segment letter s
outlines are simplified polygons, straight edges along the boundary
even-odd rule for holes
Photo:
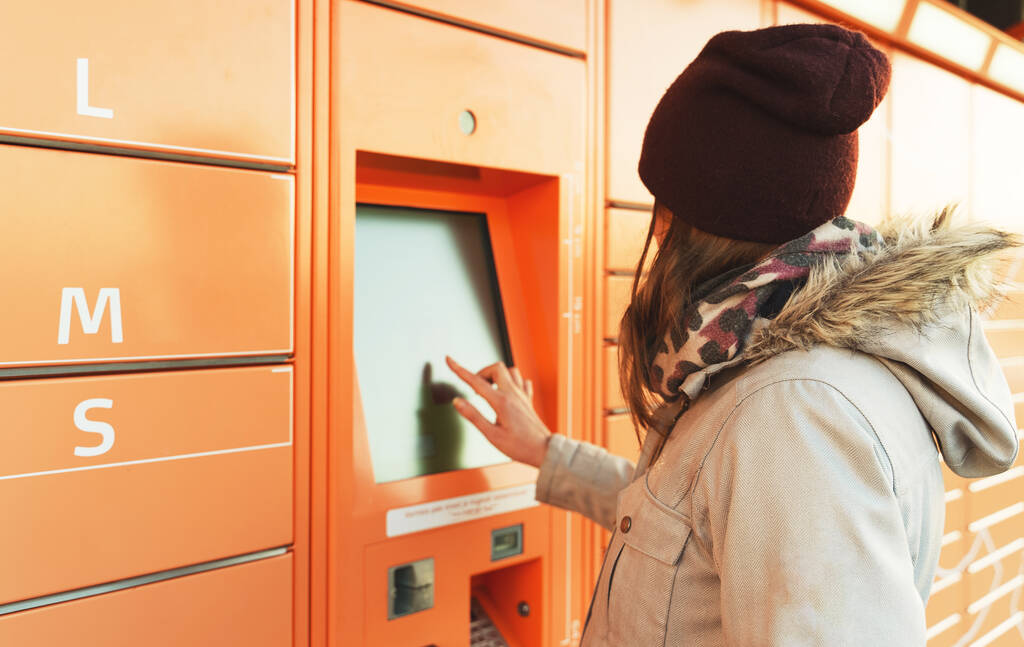
[[[89,399],[78,404],[74,412],[74,421],[77,428],[85,432],[101,434],[102,440],[99,445],[91,447],[77,446],[74,450],[75,456],[86,457],[99,456],[110,450],[114,444],[115,434],[114,428],[109,423],[87,420],[86,413],[93,408],[112,408],[112,399]]]

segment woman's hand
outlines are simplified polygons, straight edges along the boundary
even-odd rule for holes
[[[492,444],[511,459],[539,468],[544,459],[551,434],[534,410],[532,402],[533,390],[531,381],[523,379],[517,368],[508,368],[501,362],[489,366],[474,374],[461,366],[450,357],[446,357],[446,362],[453,372],[477,393],[486,400],[496,414],[496,421],[492,424],[469,402],[461,398],[454,398],[453,404],[459,414],[479,429]]]

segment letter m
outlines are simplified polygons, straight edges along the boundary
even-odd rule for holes
[[[84,288],[77,288],[65,287],[62,292],[59,327],[58,344],[68,344],[70,337],[71,317],[73,305],[77,309],[84,334],[94,334],[98,333],[104,313],[109,302],[112,343],[122,343],[123,339],[119,288],[100,288],[95,309],[90,313]]]

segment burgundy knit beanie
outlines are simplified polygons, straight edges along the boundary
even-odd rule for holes
[[[795,24],[750,31],[727,31],[714,36],[668,89],[654,111],[645,134],[639,166],[640,178],[657,200],[698,230],[734,239],[770,243],[785,243],[844,213],[854,188],[858,149],[857,128],[868,119],[888,89],[891,67],[886,55],[871,45],[864,34],[828,24]]]

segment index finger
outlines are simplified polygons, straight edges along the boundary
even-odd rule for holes
[[[446,363],[452,371],[490,404],[492,408],[496,407],[499,396],[497,392],[486,379],[464,368],[449,356],[446,356]]]

